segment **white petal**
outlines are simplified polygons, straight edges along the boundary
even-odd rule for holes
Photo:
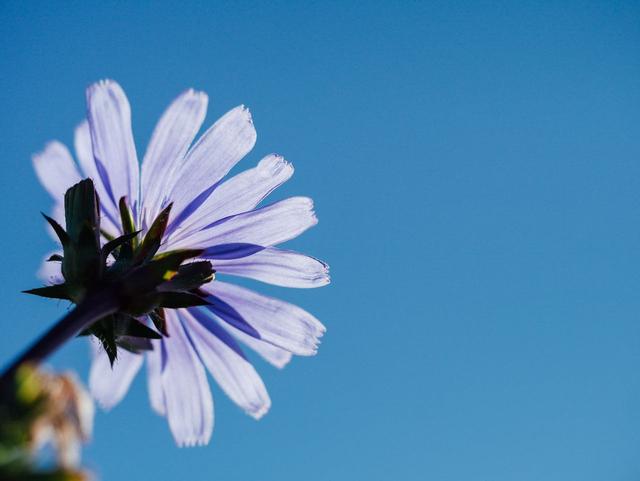
[[[185,155],[201,126],[206,114],[208,99],[207,94],[190,89],[177,97],[167,109],[156,126],[142,164],[141,185],[142,197],[146,212],[147,224],[151,223],[160,211],[168,186],[173,186],[173,176],[183,163]]]
[[[274,190],[288,180],[293,174],[293,166],[282,157],[272,154],[262,159],[255,168],[242,172],[219,185],[196,211],[180,225],[172,237],[176,240],[196,231],[200,230],[215,221],[232,215],[246,212],[252,210],[267,196]]]
[[[166,416],[166,410],[163,391],[161,381],[161,345],[160,341],[151,341],[154,347],[152,351],[147,352],[146,356],[147,364],[147,379],[150,402],[153,410],[161,416]]]
[[[271,402],[263,381],[249,361],[245,357],[234,339],[210,318],[200,311],[180,309],[180,315],[188,334],[202,361],[226,394],[248,414],[257,419],[263,416],[270,408]]]
[[[207,130],[186,155],[184,162],[173,178],[173,186],[167,198],[174,203],[173,212],[177,216],[199,195],[219,182],[239,160],[243,158],[254,146],[256,139],[256,134],[249,111],[243,106],[239,106],[226,114]]]
[[[93,155],[98,173],[112,202],[116,206],[121,196],[127,196],[129,203],[135,208],[138,199],[139,167],[131,127],[131,115],[129,103],[122,88],[115,82],[110,80],[105,80],[92,85],[87,90],[88,118],[91,135]]]
[[[85,120],[76,127],[74,134],[74,146],[78,162],[82,170],[83,176],[92,179],[100,201],[101,211],[101,228],[114,236],[121,232],[119,217],[119,210],[107,192],[105,185],[97,170],[93,155],[91,140],[91,135],[88,122]]]
[[[53,141],[47,144],[42,152],[33,155],[32,159],[35,171],[41,183],[53,198],[57,202],[63,202],[65,192],[69,188],[81,180],[80,174],[67,148],[61,142]]]
[[[232,324],[240,324],[244,322],[256,331],[260,339],[298,355],[312,355],[316,354],[320,339],[325,331],[324,326],[311,314],[296,306],[274,298],[264,296],[248,289],[216,280],[206,286],[204,290],[216,297],[209,298],[211,305],[205,307],[221,319]],[[221,305],[218,299],[229,305],[234,312],[230,312],[226,307]]]
[[[264,282],[285,287],[300,288],[313,288],[326,285],[330,282],[328,265],[317,259],[292,251],[270,247],[249,256],[235,259],[219,259],[215,261],[216,272],[255,279]]]
[[[107,355],[97,342],[91,341],[93,356],[89,377],[89,387],[92,395],[103,409],[110,409],[120,402],[127,392],[135,376],[142,365],[144,357],[141,355],[134,354],[122,349],[118,349],[118,355],[112,369]]]
[[[281,243],[296,237],[309,228],[317,224],[317,219],[313,211],[313,200],[303,197],[293,197],[253,211],[231,217],[175,243],[169,243],[171,248],[186,247],[208,248],[222,245],[235,244],[248,244],[267,247]]]
[[[168,308],[165,312],[170,337],[162,339],[162,368],[161,379],[164,396],[167,417],[172,434],[177,444],[181,446],[189,446],[207,444],[211,436],[213,428],[213,401],[206,377],[206,373],[201,362],[188,339],[183,327],[174,310]]]
[[[292,357],[292,353],[288,351],[251,336],[236,328],[224,322],[224,328],[231,333],[234,337],[260,355],[261,357],[274,366],[281,369],[289,363]]]

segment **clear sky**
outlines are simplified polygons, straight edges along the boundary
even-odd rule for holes
[[[150,412],[143,376],[137,379],[128,397],[110,413],[97,413],[95,438],[86,451],[85,462],[106,480],[342,481],[433,480],[443,481],[640,480],[640,67],[640,7],[632,2],[273,2],[134,2],[2,2],[0,9],[0,131],[2,135],[0,234],[0,304],[3,308],[0,361],[5,362],[65,312],[66,306],[18,293],[39,283],[34,276],[42,255],[53,246],[38,212],[50,205],[32,170],[30,156],[53,137],[70,144],[73,130],[84,114],[84,87],[106,76],[121,82],[131,100],[137,149],[142,153],[158,116],[173,97],[189,86],[210,94],[208,123],[239,103],[251,107],[258,133],[258,144],[240,166],[247,169],[269,152],[283,153],[297,167],[295,177],[274,196],[307,195],[315,198],[320,224],[289,245],[330,262],[333,284],[318,290],[291,290],[258,285],[258,289],[295,302],[317,315],[329,328],[317,358],[298,358],[282,371],[257,362],[274,402],[271,412],[258,423],[245,415],[214,386],[216,425],[211,444],[204,448],[176,449],[164,419]],[[53,358],[56,368],[74,367],[86,378],[88,347],[78,339]]]

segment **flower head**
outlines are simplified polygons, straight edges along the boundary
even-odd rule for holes
[[[249,111],[243,105],[232,110],[213,124],[196,142],[192,143],[204,120],[208,96],[190,89],[175,99],[158,122],[140,168],[131,130],[130,107],[123,90],[114,81],[101,81],[87,89],[88,119],[75,130],[76,165],[66,147],[55,141],[34,157],[34,167],[43,185],[55,200],[51,216],[59,222],[63,214],[62,201],[65,190],[84,176],[92,178],[98,195],[103,247],[110,240],[138,231],[132,241],[137,253],[150,235],[155,240],[146,262],[171,252],[196,250],[198,262],[212,265],[217,274],[250,278],[280,286],[304,288],[324,286],[329,282],[327,266],[322,261],[275,246],[295,237],[317,223],[310,198],[295,197],[259,207],[266,196],[291,177],[294,168],[279,155],[267,155],[257,166],[225,180],[228,171],[251,150],[257,137]],[[213,428],[213,403],[205,369],[209,371],[228,396],[249,414],[258,419],[270,408],[270,400],[262,380],[245,356],[242,345],[254,350],[270,363],[281,368],[295,355],[315,355],[324,327],[315,317],[298,307],[233,284],[196,275],[200,284],[186,286],[206,302],[201,306],[166,301],[135,313],[143,324],[154,325],[164,336],[149,341],[148,350],[118,349],[118,358],[113,367],[100,348],[94,345],[89,389],[103,407],[110,408],[120,401],[146,358],[150,399],[154,410],[167,418],[175,440],[180,445],[207,444]],[[40,274],[51,283],[60,283],[60,263],[46,262]],[[160,218],[162,226],[161,235],[151,235]],[[169,279],[169,291],[180,291]],[[194,270],[197,262],[182,267]]]

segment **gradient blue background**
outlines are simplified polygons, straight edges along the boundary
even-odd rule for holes
[[[258,131],[258,144],[241,166],[250,167],[267,152],[280,152],[296,165],[296,175],[275,197],[302,194],[314,197],[321,224],[290,245],[331,262],[333,284],[313,292],[258,287],[304,306],[325,322],[329,329],[317,358],[297,358],[282,372],[258,363],[275,404],[260,423],[245,416],[215,386],[216,428],[207,448],[177,449],[164,420],[151,413],[142,376],[137,379],[127,399],[110,413],[98,413],[94,438],[84,459],[105,480],[413,480],[568,481],[640,479],[640,51],[640,7],[634,2],[400,2],[276,2],[240,3],[63,2],[3,2],[0,8],[0,131],[2,135],[0,304],[3,308],[0,360],[6,362],[64,312],[66,306],[18,294],[38,283],[34,276],[42,254],[52,246],[38,213],[50,203],[31,170],[30,155],[54,137],[70,144],[73,128],[84,114],[84,87],[102,77],[116,78],[129,94],[138,149],[142,153],[157,117],[176,94],[190,86],[210,93],[209,122],[242,102],[251,108]],[[74,367],[86,375],[87,346],[76,340],[52,359],[56,368]]]

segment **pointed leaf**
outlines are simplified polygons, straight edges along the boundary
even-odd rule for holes
[[[99,332],[95,333],[96,336],[100,341],[109,359],[112,368],[114,363],[117,358],[117,345],[114,333],[112,329],[101,329]]]
[[[135,231],[135,222],[131,211],[127,203],[127,196],[122,196],[119,201],[119,207],[123,231],[126,235],[126,233],[130,233]]]
[[[154,325],[162,335],[168,337],[169,335],[167,330],[166,317],[165,319],[164,309],[160,308],[150,311],[149,315]]]
[[[159,286],[157,290],[164,291],[190,291],[214,279],[214,275],[215,271],[212,265],[209,261],[198,261],[180,266],[177,273],[173,278]]]
[[[187,292],[163,292],[162,294],[160,306],[166,308],[183,308],[208,305],[211,304],[205,299],[195,294]]]
[[[160,247],[168,222],[171,210],[173,204],[171,203],[165,208],[164,208],[156,218],[149,229],[136,255],[135,262],[137,264],[152,259]]]
[[[66,232],[55,220],[43,213],[41,213],[45,219],[50,225],[58,237],[63,247],[69,246],[70,242],[70,238]]]
[[[153,350],[153,346],[150,340],[146,338],[125,336],[122,336],[117,339],[117,343],[118,347],[122,348],[132,353],[136,354],[140,354],[146,351]]]
[[[137,319],[133,317],[124,315],[117,315],[114,330],[116,336],[123,336],[138,337],[152,339],[162,339],[161,335],[141,322]]]
[[[189,249],[185,250],[178,250],[166,252],[159,255],[149,262],[142,265],[133,271],[124,279],[123,286],[127,292],[134,294],[138,292],[144,293],[149,291],[164,282],[168,281],[177,274],[180,266],[185,260],[196,257],[202,253],[202,249]]]
[[[102,248],[102,252],[103,260],[106,260],[109,255],[116,249],[119,247],[135,238],[141,231],[135,231],[121,236],[111,240],[105,244]]]
[[[48,286],[22,291],[25,293],[47,298],[70,300],[72,300],[68,293],[66,284],[58,284],[56,285]]]
[[[85,238],[85,242],[99,243],[100,222],[99,207],[99,202],[92,179],[84,179],[71,187],[66,191],[64,199],[65,211],[66,230],[69,236],[73,241],[78,242],[81,237],[88,226],[92,235]]]

